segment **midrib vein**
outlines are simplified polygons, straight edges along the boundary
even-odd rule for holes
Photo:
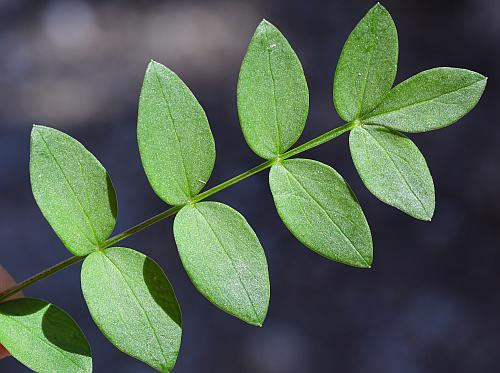
[[[282,142],[280,129],[278,121],[278,108],[276,96],[276,86],[274,74],[272,69],[271,58],[271,52],[269,48],[271,48],[270,43],[269,45],[268,28],[266,24],[264,35],[266,39],[266,48],[268,59],[268,64],[272,85],[272,91],[273,99],[274,107],[273,105],[274,113],[274,120],[276,132],[276,145],[277,147],[276,152],[278,156],[281,152]]]
[[[415,193],[407,179],[391,156],[391,155],[387,149],[380,143],[376,137],[371,134],[369,130],[364,129],[374,141],[377,145],[379,147],[383,150],[386,155],[390,160],[398,172],[401,176],[403,180],[415,198],[420,204],[425,213],[429,213],[428,212],[425,206],[422,201],[416,193]]]
[[[122,278],[129,289],[135,300],[137,304],[143,313],[154,336],[161,351],[165,366],[165,368],[168,364],[166,360],[166,354],[161,343],[154,327],[146,311],[142,305],[139,299],[130,285],[125,275],[121,271],[118,266],[114,263],[112,259],[104,253],[104,255],[115,268]]]
[[[472,83],[462,87],[442,93],[438,95],[408,104],[397,108],[382,112],[378,113],[376,112],[377,108],[374,108],[371,112],[366,114],[366,117],[361,118],[366,121],[372,120],[378,117],[393,113],[399,111],[409,108],[413,106],[417,106],[450,94],[455,93],[470,87],[483,81],[486,78],[482,78]],[[390,91],[385,98],[386,99],[394,91]],[[395,89],[399,86],[397,86],[393,89]]]
[[[330,221],[347,241],[352,247],[357,254],[368,267],[370,265],[366,260],[361,254],[351,240],[343,231],[340,227],[332,218],[328,212],[323,206],[303,185],[295,176],[295,175],[283,166],[289,174],[304,191],[320,208],[326,215]]]
[[[185,159],[184,159],[182,146],[178,135],[176,125],[173,116],[171,112],[170,105],[165,92],[164,87],[159,77],[159,75],[153,63],[154,73],[161,91],[169,119],[172,124],[173,131],[178,145],[179,150],[179,154],[181,161],[181,165],[183,172],[184,179],[186,183],[186,186],[188,194],[187,196],[189,199],[192,195],[190,184],[188,179],[187,170],[185,164]],[[173,178],[182,192],[184,190],[180,185],[176,177],[172,174],[172,180]]]
[[[41,133],[39,133],[40,137],[42,140],[49,154],[54,161],[61,173],[66,183],[70,189],[76,200],[88,223],[92,233],[94,237],[95,242],[90,242],[99,247],[100,243],[98,239],[90,217],[84,208],[76,192],[71,184],[68,179],[63,169],[55,156],[51,150],[48,144]]]
[[[240,273],[237,269],[235,264],[232,258],[229,254],[224,245],[222,241],[218,236],[210,224],[208,220],[200,210],[195,207],[198,212],[203,219],[218,242],[223,251],[228,258],[236,274],[241,286],[244,290],[246,295],[248,298],[253,310],[256,322],[259,319],[255,307],[254,303],[248,291],[245,286],[242,278]]]
[[[367,82],[370,74],[373,57],[373,55],[378,47],[379,40],[377,31],[376,33],[375,31],[375,40],[374,44],[375,44],[373,49],[371,49],[368,59],[365,76],[363,82],[362,89],[358,103],[358,109],[356,114],[355,117],[359,117],[362,111],[363,107],[364,98],[365,98]],[[375,17],[373,16],[371,21],[370,28],[373,29],[374,27],[374,19]]]

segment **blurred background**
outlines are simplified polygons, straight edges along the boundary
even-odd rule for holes
[[[184,328],[183,343],[175,372],[251,372],[274,373],[317,372],[496,372],[500,363],[500,196],[500,126],[497,122],[499,102],[500,18],[500,2],[489,0],[388,0],[384,2],[398,26],[400,46],[398,82],[422,70],[437,66],[465,67],[490,77],[486,92],[476,109],[454,126],[436,132],[411,136],[426,156],[435,181],[438,208],[431,224],[415,220],[371,197],[360,181],[349,156],[346,135],[303,155],[332,165],[348,180],[363,205],[374,236],[375,258],[372,270],[359,270],[325,260],[299,244],[284,227],[275,211],[264,172],[219,193],[213,199],[226,202],[244,214],[260,238],[268,256],[272,293],[269,314],[263,328],[253,328],[219,311],[195,291],[180,263],[172,235],[172,219],[164,221],[123,242],[127,246],[140,250],[159,262],[174,285],[183,313]],[[208,187],[217,184],[261,162],[246,146],[238,122],[235,91],[240,64],[253,31],[263,17],[271,21],[284,33],[302,61],[310,89],[310,115],[300,143],[342,124],[332,105],[332,76],[344,41],[359,19],[374,4],[373,0],[187,1],[52,1],[0,0],[0,261],[19,281],[69,256],[40,213],[31,195],[28,170],[29,136],[32,122],[58,128],[77,138],[99,158],[113,178],[119,201],[117,233],[167,208],[149,186],[141,167],[136,141],[136,121],[138,97],[147,63],[152,58],[174,69],[189,86],[206,110],[217,145],[217,162]],[[47,299],[65,309],[78,321],[93,347],[95,372],[151,372],[148,367],[119,352],[102,336],[92,322],[79,288],[79,264],[27,289],[26,295]],[[11,358],[0,362],[0,372],[16,373],[29,371]]]

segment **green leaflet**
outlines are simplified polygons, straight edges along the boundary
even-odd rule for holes
[[[104,335],[121,351],[142,361],[161,372],[168,372],[174,367],[179,351],[181,339],[181,313],[173,289],[160,267],[152,260],[140,253],[130,249],[116,247],[93,253],[86,258],[82,266],[81,279],[82,290],[93,319]]]
[[[396,75],[398,55],[398,40],[396,27],[388,11],[381,5],[377,3],[364,17],[357,25],[348,38],[343,48],[336,70],[334,80],[334,103],[337,111],[343,120],[350,121],[370,111],[379,104],[382,98],[391,88]]]
[[[423,220],[431,220],[434,211],[435,201],[434,184],[425,159],[415,144],[407,137],[391,129],[377,126],[355,127],[351,132],[349,141],[352,158],[359,175],[370,192],[382,201],[397,208],[413,217]]]
[[[373,252],[371,235],[369,227],[359,203],[346,182],[334,169],[317,161],[305,159],[291,159],[275,164],[271,169],[269,180],[272,193],[279,215],[287,227],[298,240],[311,249],[329,259],[353,266],[366,268],[372,266]]]
[[[391,90],[383,100],[381,104],[363,118],[364,123],[384,125],[400,131],[413,133],[429,131],[445,127],[454,123],[475,107],[483,93],[486,85],[487,78],[478,73],[463,69],[444,67],[424,71],[399,84]]]
[[[41,126],[34,126],[31,135],[30,173],[33,195],[44,216],[67,248],[74,254],[78,256],[83,256],[97,249],[111,234],[115,226],[117,209],[116,195],[109,176],[104,168],[96,158],[80,143],[71,137],[57,130]]]
[[[202,202],[194,205],[188,205],[182,208],[175,218],[174,227],[174,235],[183,265],[196,288],[211,302],[224,311],[250,324],[261,326],[266,316],[270,297],[270,287],[267,263],[264,251],[256,235],[243,216],[229,206],[214,202]]]
[[[210,177],[215,161],[215,146],[214,141],[205,112],[190,90],[176,74],[164,66],[152,60],[147,69],[140,97],[137,129],[139,149],[144,169],[152,188],[161,199],[172,205],[182,205],[186,203],[202,189]]]
[[[22,298],[0,304],[0,343],[4,345],[14,358],[32,370],[39,373],[69,372],[76,373],[87,373],[92,372],[92,363],[91,352],[88,342],[79,327],[71,317],[59,308],[42,300],[26,298]]]
[[[241,67],[238,83],[237,94],[238,111],[241,125],[246,142],[255,153],[264,159],[272,159],[288,150],[299,138],[304,128],[308,113],[309,105],[309,97],[307,84],[302,67],[298,58],[288,42],[278,29],[264,19],[257,28],[249,46]]]

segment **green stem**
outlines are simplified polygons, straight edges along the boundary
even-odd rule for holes
[[[281,159],[286,159],[294,156],[298,154],[325,143],[351,130],[356,126],[356,122],[352,121],[345,124],[339,127],[333,129],[295,148],[293,148],[282,155]]]
[[[283,160],[294,156],[331,140],[354,128],[356,124],[354,122],[350,122],[327,132],[301,145],[286,152],[275,159],[269,160],[245,172],[230,179],[203,192],[192,198],[191,203],[195,203],[203,200],[224,189],[264,170],[269,168],[278,160]],[[15,294],[33,284],[58,272],[84,259],[85,256],[79,257],[75,256],[69,258],[10,288],[0,294],[0,302]],[[101,250],[111,246],[124,239],[168,217],[176,214],[183,206],[174,206],[144,221],[137,225],[111,237],[101,245]]]
[[[101,250],[105,249],[126,238],[170,216],[176,214],[183,206],[179,204],[178,206],[174,206],[161,213],[158,214],[146,220],[135,226],[124,231],[123,232],[111,237],[107,240],[101,245]]]
[[[25,288],[66,268],[84,259],[84,257],[73,256],[33,276],[10,288],[6,290],[0,294],[0,302],[12,296],[19,292]]]

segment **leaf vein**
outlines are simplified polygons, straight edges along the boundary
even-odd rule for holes
[[[64,353],[59,349],[53,346],[53,345],[42,338],[40,338],[34,329],[25,324],[13,317],[10,317],[4,314],[7,317],[25,329],[33,335],[40,341],[51,349],[57,352],[61,355],[67,360],[74,364],[76,366],[83,371],[87,370],[86,369],[86,368],[81,366],[81,365],[71,358],[68,356],[72,356],[71,355],[67,355]],[[47,307],[46,308],[50,307],[50,305]]]
[[[153,334],[161,352],[161,354],[164,360],[164,366],[168,366],[166,354],[161,343],[154,327],[146,311],[142,305],[139,299],[135,293],[132,287],[129,283],[125,275],[121,272],[120,268],[116,265],[112,259],[104,253],[104,255],[109,261],[116,269],[123,279],[133,296],[136,302],[143,313]]]
[[[170,121],[171,121],[174,134],[179,147],[179,153],[181,160],[181,164],[188,194],[188,198],[192,196],[191,186],[188,179],[187,170],[183,153],[182,146],[180,139],[178,135],[176,125],[171,111],[169,102],[165,93],[164,88],[156,68],[155,64],[153,62],[152,67],[153,65],[154,74],[157,80],[167,111]],[[176,177],[172,177],[180,188],[182,192],[183,190],[178,181]]]
[[[39,133],[42,140],[47,149],[49,154],[54,161],[63,176],[63,178],[69,187],[75,198],[87,221],[89,225],[95,240],[95,242],[89,241],[99,247],[100,243],[98,239],[90,217],[84,208],[78,196],[78,195],[69,181],[62,167],[53,153],[45,139],[41,133]]]
[[[295,176],[295,175],[283,166],[290,175],[304,191],[320,208],[326,215],[330,221],[347,241],[352,247],[356,253],[368,267],[370,265],[366,260],[361,254],[353,243],[351,239],[347,236],[337,223],[332,218],[329,213],[324,207],[302,184]]]
[[[428,98],[415,102],[399,107],[394,109],[368,116],[377,110],[377,107],[372,110],[371,112],[366,114],[367,117],[361,118],[366,121],[370,121],[378,117],[393,113],[399,111],[404,110],[413,106],[417,106],[440,98],[450,94],[459,92],[483,81],[486,78],[481,78],[474,82],[458,89],[453,90]],[[392,92],[390,91],[385,98]],[[378,107],[382,105],[383,101],[382,102]]]
[[[248,298],[253,310],[256,321],[259,319],[256,310],[254,303],[241,277],[241,273],[237,268],[232,258],[223,243],[223,242],[217,234],[211,225],[209,221],[200,210],[195,207],[207,225],[228,258],[233,268],[237,275],[239,281],[245,293]]]
[[[383,150],[394,166],[413,195],[420,204],[425,213],[429,213],[426,208],[420,197],[414,191],[406,177],[392,157],[390,152],[380,143],[376,137],[371,134],[369,130],[364,129],[380,148]]]
[[[274,75],[272,68],[271,59],[271,54],[269,42],[268,31],[268,26],[266,25],[264,34],[266,39],[266,49],[268,58],[268,62],[269,70],[271,78],[272,86],[272,91],[274,106],[273,105],[274,113],[274,120],[276,131],[276,140],[277,144],[276,155],[279,155],[281,152],[282,143],[281,138],[280,127],[278,121],[278,106],[276,96],[276,83]]]

